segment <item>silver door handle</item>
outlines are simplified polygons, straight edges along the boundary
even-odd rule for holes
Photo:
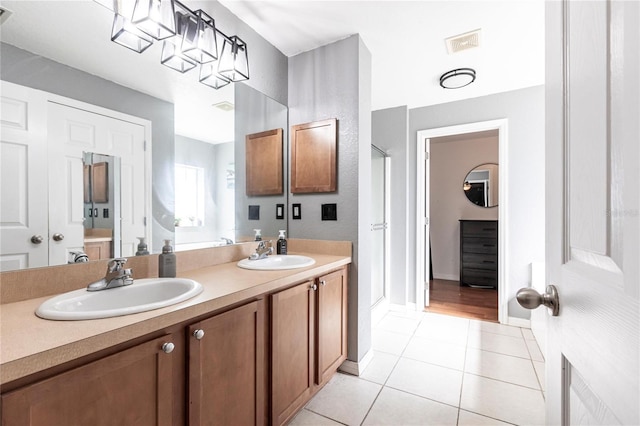
[[[546,292],[542,295],[532,288],[523,288],[518,291],[516,295],[516,299],[521,306],[527,309],[534,309],[542,305],[546,306],[549,310],[552,316],[558,316],[559,312],[559,298],[557,289],[553,284],[546,287]]]
[[[58,241],[57,242],[64,240],[64,235],[60,233],[54,233],[52,237],[54,241]]]
[[[41,244],[43,241],[43,237],[40,235],[33,235],[30,240],[33,244]]]

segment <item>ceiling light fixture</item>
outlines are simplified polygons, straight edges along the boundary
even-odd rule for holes
[[[115,13],[111,36],[111,40],[138,53],[142,52],[152,45],[154,40],[163,40],[161,63],[179,72],[184,73],[200,65],[199,82],[217,89],[230,83],[249,79],[248,55],[246,43],[237,36],[227,36],[216,28],[214,19],[201,9],[193,11],[178,0],[115,0]]]
[[[470,68],[459,68],[447,72],[443,74],[440,78],[440,86],[446,89],[457,89],[468,85],[475,81],[476,77],[476,73],[474,69]]]

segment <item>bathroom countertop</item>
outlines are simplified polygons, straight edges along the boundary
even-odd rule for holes
[[[232,262],[202,268],[179,274],[180,277],[193,279],[201,283],[205,289],[201,294],[187,301],[160,309],[124,316],[94,320],[74,321],[54,321],[41,319],[33,313],[48,296],[0,305],[0,384],[4,384],[110,347],[188,320],[291,285],[322,274],[351,263],[351,257],[322,254],[300,253],[315,258],[316,264],[306,268],[276,271],[255,271],[239,268]]]

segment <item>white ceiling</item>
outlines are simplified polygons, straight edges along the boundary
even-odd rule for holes
[[[430,105],[544,84],[544,0],[470,1],[329,1],[285,0],[253,1],[221,0],[220,2],[286,55],[292,56],[341,39],[353,34],[359,34],[372,55],[372,104],[374,110],[408,104],[410,108]],[[444,90],[439,85],[439,78],[444,72],[460,67],[471,67],[477,71],[477,79],[472,85],[456,90]],[[446,38],[468,32],[481,28],[481,47],[448,55],[445,42]]]
[[[402,105],[413,108],[544,84],[544,0],[470,1],[309,1],[304,0],[248,1],[221,0],[222,4],[253,28],[288,57],[359,33],[372,56],[372,105],[374,110]],[[217,91],[197,83],[197,70],[182,74],[160,65],[161,43],[156,43],[141,55],[110,42],[113,14],[92,0],[58,1],[1,0],[2,6],[14,12],[0,27],[2,41],[175,104],[176,133],[212,142],[233,140],[233,120],[229,120],[229,115],[210,106],[225,99],[233,102],[232,85]],[[457,91],[439,88],[438,79],[442,73],[458,67],[471,67],[477,70],[477,81]],[[481,48],[448,55],[444,39],[481,28]],[[207,2],[197,1],[199,8]]]

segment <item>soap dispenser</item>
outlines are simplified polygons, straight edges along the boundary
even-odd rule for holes
[[[286,255],[287,253],[287,241],[285,237],[285,230],[279,230],[279,236],[277,242],[277,254],[282,255]]]
[[[171,245],[172,240],[164,240],[165,244],[162,249],[162,254],[159,255],[159,277],[176,277],[176,256]]]
[[[137,252],[134,254],[137,256],[146,255],[150,254],[148,250],[148,246],[146,242],[146,238],[144,237],[136,237],[139,239],[139,243],[137,247]]]
[[[261,229],[254,229],[255,234],[254,241],[261,241],[262,239],[261,233]]]

